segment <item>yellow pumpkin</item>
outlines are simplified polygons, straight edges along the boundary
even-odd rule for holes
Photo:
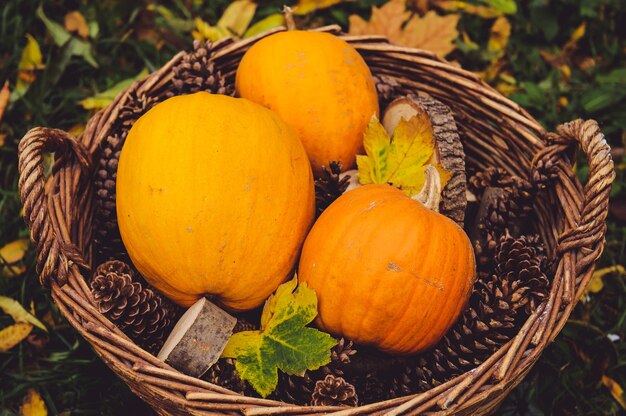
[[[259,306],[293,271],[301,246],[314,218],[314,192],[312,172],[303,146],[293,131],[274,113],[251,101],[200,92],[192,95],[173,97],[155,106],[137,121],[130,131],[120,156],[116,190],[118,222],[123,241],[134,264],[148,282],[177,303],[187,307],[204,295],[209,295],[230,310],[248,310]]]
[[[326,209],[311,229],[303,247],[299,268],[299,279],[315,290],[318,296],[319,314],[317,320],[319,327],[338,336],[344,336],[358,343],[373,345],[386,352],[397,354],[408,354],[420,352],[434,345],[450,328],[466,305],[475,277],[475,258],[469,239],[456,223],[444,216],[431,211],[396,188],[386,185],[366,185],[345,193]]]
[[[357,153],[362,153],[363,133],[372,116],[378,116],[378,99],[370,71],[363,59],[353,47],[338,37],[327,33],[300,31],[295,30],[275,34],[260,40],[247,51],[240,63],[236,77],[236,87],[240,96],[261,104],[278,113],[285,122],[294,128],[304,145],[316,175],[320,174],[322,165],[328,166],[330,161],[341,161],[345,170],[354,165]]]

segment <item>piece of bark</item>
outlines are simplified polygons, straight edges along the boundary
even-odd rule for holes
[[[158,355],[158,358],[185,374],[195,377],[200,377],[218,360],[233,332],[237,319],[209,301],[205,298],[201,298],[185,312],[175,326]]]
[[[472,243],[478,242],[481,246],[485,244],[485,236],[480,227],[486,220],[489,213],[489,209],[490,205],[495,204],[497,200],[503,196],[505,191],[501,188],[487,187],[484,191],[480,200],[475,218],[474,223],[471,229],[470,236]]]
[[[390,136],[401,119],[408,119],[422,112],[426,112],[431,122],[436,145],[434,154],[429,163],[440,163],[443,168],[450,173],[451,177],[442,191],[442,200],[440,206],[440,212],[453,220],[463,227],[467,203],[466,196],[467,185],[466,184],[465,157],[463,148],[452,113],[449,108],[442,103],[428,96],[410,95],[398,98],[389,104],[381,122]]]

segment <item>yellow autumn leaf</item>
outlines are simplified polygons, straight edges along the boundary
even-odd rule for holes
[[[6,351],[12,348],[26,338],[32,330],[33,326],[31,323],[20,322],[0,330],[0,352]]]
[[[505,16],[499,16],[494,22],[491,28],[488,43],[488,50],[494,54],[494,59],[499,59],[505,54],[507,45],[511,34],[511,24]]]
[[[8,106],[11,95],[11,92],[9,86],[8,80],[6,81],[5,81],[1,90],[0,91],[0,122],[2,122],[3,117],[7,106]]]
[[[285,25],[284,15],[281,13],[276,13],[271,15],[270,15],[263,19],[250,26],[243,36],[245,38],[252,37],[269,30],[277,27]]]
[[[615,265],[596,270],[593,274],[590,282],[586,290],[585,289],[585,294],[594,293],[598,293],[603,289],[604,285],[603,281],[604,277],[608,275],[613,273],[622,275],[626,273],[626,271],[622,265]]]
[[[194,20],[195,28],[192,32],[193,39],[204,41],[209,40],[214,42],[220,39],[228,37],[231,35],[229,31],[223,27],[217,26],[212,26],[197,16]]]
[[[18,239],[0,248],[0,275],[8,278],[17,276],[23,273],[26,269],[25,265],[15,264],[22,260],[29,246],[29,239]]]
[[[358,177],[361,184],[375,183],[380,184],[390,184],[402,190],[409,195],[415,195],[419,193],[424,185],[426,168],[432,164],[441,174],[442,188],[450,177],[449,173],[438,164],[434,164],[432,160],[434,152],[434,139],[432,126],[426,112],[421,112],[407,120],[402,118],[394,130],[391,139],[376,117],[372,118],[364,135],[364,147],[367,155],[357,155]]]
[[[494,18],[503,15],[503,12],[494,7],[489,6],[472,4],[465,1],[449,0],[436,1],[437,6],[442,9],[451,12],[461,12],[468,14],[476,15],[483,18],[488,19]]]
[[[293,9],[293,13],[297,15],[305,15],[313,12],[317,10],[327,8],[346,1],[347,0],[299,0],[297,5]]]
[[[85,110],[99,110],[107,106],[116,98],[118,94],[131,85],[136,81],[146,77],[149,73],[147,69],[143,69],[140,73],[133,77],[123,80],[115,84],[107,90],[98,93],[91,97],[83,99],[79,103]]]
[[[608,388],[613,398],[619,403],[623,410],[626,410],[626,398],[623,389],[620,384],[610,377],[603,375],[601,380],[603,385]]]
[[[27,43],[22,52],[18,67],[18,76],[13,96],[14,100],[24,95],[28,88],[36,80],[36,71],[44,68],[42,60],[42,54],[38,43],[30,34],[26,34]]]
[[[257,7],[255,3],[249,0],[236,0],[227,7],[218,22],[217,26],[225,29],[238,36],[242,36],[244,34],[253,18]]]
[[[28,390],[26,397],[25,395],[22,405],[20,408],[20,416],[47,416],[48,413],[46,405],[38,391],[32,388]]]
[[[24,309],[24,307],[17,301],[11,298],[4,296],[0,296],[0,309],[5,313],[9,315],[13,318],[15,322],[20,323],[20,322],[29,323],[47,332],[47,330],[43,323],[40,321],[33,315]]]
[[[382,35],[387,37],[391,42],[399,45],[423,49],[431,51],[442,57],[447,55],[455,49],[454,40],[459,36],[456,27],[461,15],[453,14],[442,16],[433,11],[428,11],[424,16],[412,15],[406,9],[404,0],[391,0],[380,8],[373,6],[370,20],[366,21],[357,15],[353,15],[349,17],[350,28],[349,32],[353,35]]]
[[[73,11],[66,14],[64,18],[64,24],[65,28],[68,32],[72,32],[77,33],[81,37],[85,39],[89,37],[89,27],[83,15],[78,11]]]

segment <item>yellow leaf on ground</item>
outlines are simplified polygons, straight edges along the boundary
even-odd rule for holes
[[[67,31],[77,33],[81,37],[85,39],[89,37],[89,27],[83,15],[78,11],[73,11],[66,14],[64,20],[64,25]]]
[[[613,397],[620,405],[622,409],[626,410],[626,397],[624,396],[624,392],[621,386],[613,379],[603,374],[602,379],[602,384],[609,389],[610,392]]]
[[[490,32],[490,36],[488,42],[488,50],[495,54],[495,59],[498,59],[504,56],[511,32],[511,24],[505,16],[500,16],[495,20]]]
[[[90,110],[99,110],[105,107],[115,99],[117,95],[136,81],[145,77],[148,75],[148,70],[144,69],[134,77],[123,80],[114,85],[110,88],[91,97],[82,100],[78,103],[85,109]]]
[[[246,38],[252,37],[259,34],[271,29],[281,26],[285,25],[284,15],[281,13],[277,13],[268,16],[254,24],[246,31],[243,37]]]
[[[23,50],[18,66],[18,76],[14,92],[14,99],[23,96],[27,89],[36,79],[36,71],[44,68],[42,61],[42,54],[38,43],[30,34],[26,34],[27,43]]]
[[[4,296],[0,296],[0,309],[13,318],[16,323],[25,322],[30,323],[47,332],[46,328],[41,321],[24,309],[22,305],[17,301],[11,298]]]
[[[441,9],[452,12],[462,12],[468,14],[476,15],[485,19],[489,19],[503,15],[503,12],[494,7],[488,6],[471,4],[464,1],[448,0],[441,0],[436,2],[436,5]]]
[[[346,0],[299,0],[298,4],[293,8],[293,13],[297,15],[305,15],[310,13],[316,10],[331,7]]]
[[[0,352],[6,351],[12,348],[26,338],[32,330],[33,325],[29,323],[19,322],[1,330],[0,331]]]
[[[212,26],[198,17],[194,19],[194,23],[196,28],[192,31],[192,35],[194,39],[204,41],[209,40],[213,42],[217,41],[217,40],[231,36],[231,33],[227,29],[220,26]]]
[[[216,25],[227,30],[240,37],[244,34],[253,18],[257,7],[255,3],[249,0],[236,0],[227,7]]]
[[[590,283],[586,289],[585,294],[592,293],[597,293],[602,290],[604,285],[603,280],[606,275],[615,273],[618,274],[625,274],[626,271],[622,265],[616,265],[614,266],[606,267],[595,271],[592,276]]]
[[[0,275],[7,278],[18,276],[25,272],[26,268],[23,264],[15,264],[22,260],[29,246],[29,239],[19,239],[7,244],[0,249]]]
[[[0,122],[2,121],[5,110],[9,102],[11,94],[9,87],[8,79],[7,81],[5,81],[1,90],[0,91]]]
[[[442,58],[455,49],[454,40],[459,36],[456,27],[461,15],[453,14],[442,16],[433,11],[429,11],[424,16],[412,15],[406,9],[404,0],[391,0],[380,8],[372,7],[372,14],[369,22],[356,15],[351,15],[349,19],[350,25],[350,34],[357,35],[384,35],[393,43],[400,45],[433,51]]]
[[[29,389],[27,394],[24,398],[20,411],[20,416],[47,416],[48,412],[45,404],[40,394],[34,388]]]

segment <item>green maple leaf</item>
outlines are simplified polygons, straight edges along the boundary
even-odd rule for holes
[[[431,162],[435,150],[432,126],[426,113],[419,113],[408,120],[401,119],[394,131],[391,139],[376,117],[372,117],[364,135],[364,147],[367,155],[357,155],[358,176],[360,184],[390,184],[410,195],[418,194],[424,185],[426,168],[430,163],[439,171],[443,187],[450,177],[449,173],[443,169],[440,164]]]
[[[330,362],[330,350],[337,342],[328,334],[313,328],[305,327],[317,316],[317,298],[315,292],[304,283],[298,284],[297,277],[280,286],[273,295],[266,301],[261,318],[261,329],[257,331],[245,331],[232,335],[221,357],[236,359],[236,369],[241,379],[248,381],[261,396],[265,397],[275,390],[278,381],[278,369],[289,375],[303,376],[306,370],[314,370]]]

